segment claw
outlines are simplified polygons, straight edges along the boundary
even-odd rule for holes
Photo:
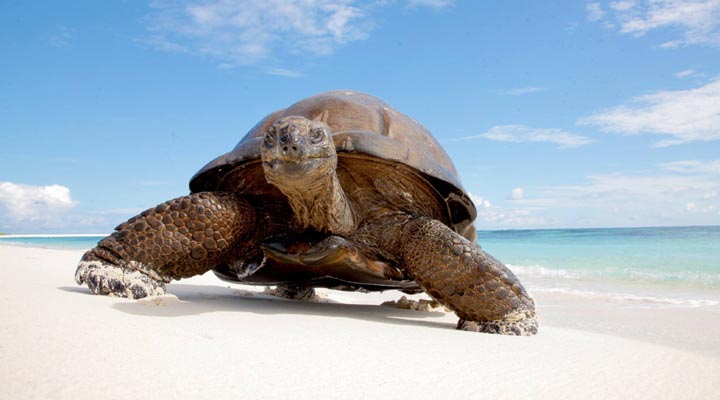
[[[460,319],[457,325],[457,329],[466,331],[490,333],[509,335],[526,336],[536,335],[538,329],[538,325],[536,316],[534,311],[526,310],[521,310],[508,315],[502,320],[483,322],[468,321],[464,319]]]
[[[75,275],[76,282],[81,286],[84,282],[93,294],[100,294],[137,299],[155,295],[160,295],[165,294],[164,282],[159,282],[153,279],[139,271],[124,268],[98,261],[81,261],[77,269]]]

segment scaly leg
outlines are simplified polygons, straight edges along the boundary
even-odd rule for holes
[[[266,288],[265,293],[271,295],[292,300],[311,301],[316,301],[317,299],[314,289],[312,287],[308,287],[293,285],[277,285],[276,289]]]
[[[537,333],[537,324],[534,301],[511,271],[496,259],[482,251],[478,245],[464,238],[437,220],[425,218],[416,218],[407,222],[403,228],[402,240],[398,241],[403,262],[408,273],[437,301],[453,310],[459,317],[458,329],[515,335],[531,335]]]
[[[107,294],[121,297],[138,298],[165,293],[164,284],[174,279],[186,278],[206,272],[221,262],[231,262],[238,259],[240,252],[244,249],[243,242],[252,236],[256,222],[255,209],[245,200],[232,194],[225,193],[203,192],[174,199],[148,210],[118,226],[114,233],[100,241],[97,246],[84,254],[76,271],[75,278],[78,284],[86,283],[94,294]]]

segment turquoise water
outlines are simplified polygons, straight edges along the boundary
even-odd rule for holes
[[[86,250],[95,246],[99,240],[106,236],[102,235],[84,235],[80,236],[64,235],[62,236],[14,236],[6,237],[0,236],[0,244],[17,245],[56,249],[75,250]]]
[[[720,227],[675,227],[669,228],[578,229],[560,230],[494,231],[479,231],[478,241],[484,249],[506,263],[523,267],[529,274],[532,267],[540,277],[545,267],[547,274],[566,274],[580,278],[601,277],[645,282],[685,284],[695,286],[720,289]]]
[[[531,291],[565,292],[582,295],[641,300],[683,305],[720,305],[720,226],[703,227],[526,230],[478,231],[478,242],[483,249],[508,265]],[[104,236],[34,237],[14,238],[0,237],[0,243],[26,245],[51,248],[82,250],[92,248]]]
[[[478,231],[478,242],[483,249],[508,265],[519,278],[530,288],[542,291],[562,291],[592,295],[604,294],[611,298],[633,298],[691,305],[720,304],[720,226],[703,227],[633,228]]]

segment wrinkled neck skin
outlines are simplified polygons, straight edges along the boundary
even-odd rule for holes
[[[353,232],[356,227],[355,217],[351,206],[334,170],[311,182],[304,181],[279,188],[287,197],[297,219],[301,226],[306,229],[310,228],[319,232],[328,232],[343,236]]]
[[[267,181],[279,188],[281,192],[287,196],[296,218],[302,228],[344,236],[354,231],[356,227],[355,215],[336,174],[337,162],[337,155],[329,128],[324,123],[297,116],[287,116],[278,120],[265,132],[261,149],[261,156]]]

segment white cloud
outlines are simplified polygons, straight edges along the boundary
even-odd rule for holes
[[[365,39],[373,27],[371,13],[392,2],[364,2],[356,0],[277,0],[265,1],[243,0],[159,0],[150,2],[154,12],[146,17],[147,27],[150,33],[143,41],[146,45],[165,51],[195,54],[221,60],[224,68],[270,61],[277,62],[278,56],[324,56],[332,53],[338,48],[348,43]],[[414,0],[407,3],[409,7],[432,7],[437,9],[451,5],[453,1],[431,0]]]
[[[469,193],[469,196],[475,205],[477,209],[483,208],[487,209],[492,208],[492,205],[490,201],[486,199],[481,196],[471,193]]]
[[[603,18],[605,14],[600,4],[596,2],[592,2],[586,4],[587,17],[589,21],[597,21]]]
[[[407,0],[408,7],[413,7],[424,6],[433,8],[438,9],[450,6],[454,4],[454,0]]]
[[[604,13],[599,3],[595,2],[585,5],[589,21],[603,21],[603,26],[612,27],[618,26],[621,33],[641,36],[651,31],[664,28],[672,31],[681,33],[681,38],[674,39],[661,44],[661,47],[669,48],[695,44],[715,46],[720,46],[720,0],[640,0],[636,1],[614,1],[609,4],[610,12]]]
[[[512,189],[512,190],[510,194],[509,199],[514,200],[522,200],[524,197],[524,189],[520,187]]]
[[[302,77],[303,75],[302,73],[293,70],[280,68],[274,68],[268,70],[267,73],[271,75],[274,75],[294,78]]]
[[[688,213],[699,214],[714,214],[717,208],[713,205],[708,205],[703,207],[699,207],[699,206],[692,202],[688,202],[685,207],[685,211]]]
[[[69,188],[60,185],[38,186],[19,184],[8,182],[0,182],[0,216],[3,221],[4,230],[20,223],[29,223],[35,225],[47,227],[56,225],[61,221],[65,214],[76,206],[78,202],[72,199]]]
[[[504,201],[492,202],[481,196],[469,194],[479,210],[476,225],[480,228],[596,227],[643,226],[667,226],[720,224],[720,160],[703,161],[688,160],[659,164],[656,169],[642,174],[612,173],[587,176],[578,183],[567,185],[541,185],[515,188]]]
[[[610,8],[616,11],[625,11],[629,10],[634,7],[637,3],[633,0],[629,0],[631,1],[614,1],[610,3]]]
[[[720,218],[712,219],[717,208],[717,194],[720,189],[720,180],[715,176],[704,173],[684,174],[661,173],[653,175],[610,174],[589,176],[584,183],[575,185],[545,186],[532,187],[535,198],[526,198],[512,202],[517,206],[535,207],[535,213],[540,216],[551,214],[566,214],[561,218],[563,226],[632,226],[684,225],[720,223]]]
[[[697,71],[693,69],[685,69],[687,70],[683,70],[676,73],[675,74],[676,77],[682,79],[687,77],[692,76],[697,74]]]
[[[514,96],[540,92],[545,90],[545,89],[541,87],[522,87],[520,88],[516,88],[504,91],[503,93],[509,95],[516,95]]]
[[[148,17],[148,27],[152,34],[147,43],[162,50],[182,51],[214,57],[240,65],[252,64],[268,58],[274,52],[297,54],[305,52],[315,55],[325,55],[333,52],[336,47],[352,41],[365,38],[369,29],[364,12],[351,1],[307,0],[303,1],[283,0],[266,1],[238,0],[211,0],[207,1],[160,1],[152,3],[155,12]]]
[[[547,222],[545,218],[534,215],[531,208],[512,208],[498,207],[485,198],[469,192],[469,196],[473,201],[477,209],[477,214],[476,225],[478,228],[499,227],[505,227],[524,228],[541,226]]]
[[[578,120],[578,124],[599,126],[602,131],[631,135],[642,134],[652,134],[670,136],[671,138],[656,142],[655,147],[665,147],[678,144],[699,141],[710,141],[720,139],[720,79],[717,78],[703,86],[693,89],[673,91],[662,91],[638,97],[631,100],[628,105],[622,105],[604,110],[592,115]]]
[[[560,129],[550,128],[533,128],[522,125],[502,125],[495,126],[486,132],[478,135],[469,136],[458,138],[452,140],[467,140],[481,138],[497,141],[518,143],[531,142],[544,142],[557,144],[559,148],[564,149],[577,147],[595,142],[586,137],[573,134]]]
[[[687,160],[683,161],[677,161],[668,163],[660,164],[660,167],[665,170],[670,171],[684,173],[716,174],[720,176],[720,160],[716,160],[705,162],[694,160]]]
[[[589,175],[588,183],[581,185],[540,187],[536,188],[540,197],[545,196],[556,200],[555,205],[571,206],[574,201],[575,206],[585,206],[588,202],[618,200],[627,201],[633,197],[651,200],[675,201],[682,198],[701,198],[704,193],[720,188],[720,181],[702,176],[667,175],[639,176],[621,174]],[[632,204],[627,206],[638,206]]]

